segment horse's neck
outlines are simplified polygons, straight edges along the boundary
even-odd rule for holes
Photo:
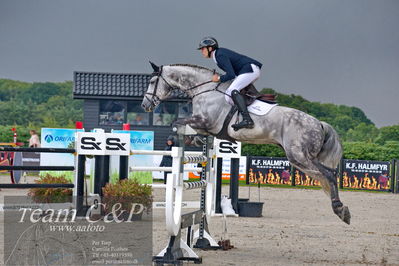
[[[196,87],[196,86],[211,80],[213,73],[206,69],[200,67],[190,66],[168,66],[166,69],[166,74],[170,79],[173,84],[181,90],[185,92],[188,96],[192,98],[197,94],[205,90],[208,90],[211,83],[206,84]]]
[[[173,85],[178,87],[188,95],[192,99],[193,107],[193,115],[198,115],[206,119],[210,130],[218,132],[224,119],[231,107],[226,101],[224,93],[226,89],[231,83],[223,83],[218,86],[217,91],[215,89],[218,84],[213,82],[207,83],[193,89],[189,89],[211,80],[214,72],[205,69],[201,69],[193,67],[181,66],[170,66],[167,70],[169,78],[175,82]]]

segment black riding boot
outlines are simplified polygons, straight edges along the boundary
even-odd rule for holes
[[[242,114],[243,118],[243,119],[240,123],[234,124],[232,126],[235,131],[236,131],[242,128],[252,128],[254,127],[254,123],[249,114],[244,97],[236,90],[235,89],[232,93],[232,98],[235,104],[238,107],[238,111]]]

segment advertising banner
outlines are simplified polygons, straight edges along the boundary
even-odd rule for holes
[[[231,158],[223,158],[222,173],[222,179],[230,179],[230,178]],[[246,157],[244,156],[240,156],[239,159],[239,180],[246,180]]]
[[[295,185],[298,186],[321,186],[321,185],[320,181],[317,180],[310,177],[298,169],[294,168],[294,175]]]
[[[47,128],[41,128],[41,146],[45,148],[74,148],[75,138],[75,132],[83,132],[83,129],[69,129]],[[40,153],[40,166],[74,166],[74,155],[66,153]],[[41,171],[39,175],[45,175],[46,173],[50,173],[57,176],[63,175],[73,181],[73,172],[67,171]]]
[[[231,158],[223,158],[222,165],[222,179],[227,180],[231,179],[230,178]],[[245,181],[246,179],[246,158],[245,156],[241,156],[239,161],[239,180],[241,180]],[[196,172],[189,172],[188,174],[188,178],[193,179],[200,178],[200,173]],[[191,165],[187,167],[194,167],[198,165],[194,164],[191,164]]]
[[[129,156],[130,154],[130,137],[126,134],[114,133],[92,132],[78,132],[76,135],[77,142],[76,149],[77,153],[81,155],[106,155]]]
[[[343,187],[346,188],[360,189],[375,190],[380,190],[385,191],[390,190],[392,181],[390,174],[390,162],[384,161],[378,161],[356,160],[347,160],[346,158],[343,162],[342,172],[343,178]]]
[[[247,184],[252,183],[257,183],[259,178],[261,184],[289,185],[308,186],[320,186],[320,181],[313,179],[299,170],[294,168],[293,172],[294,176],[292,178],[290,171],[291,165],[287,158],[267,157],[254,156],[250,156],[248,159],[248,171]]]
[[[240,158],[241,156],[241,142],[233,143],[232,142],[215,138],[214,143],[214,147],[216,154],[217,157],[230,158]]]
[[[290,172],[290,164],[287,158],[282,158],[264,157],[254,156],[248,156],[248,165],[247,184],[252,183],[258,183],[258,179],[261,184],[284,184],[291,185],[292,183]]]

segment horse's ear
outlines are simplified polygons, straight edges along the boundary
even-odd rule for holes
[[[153,62],[149,61],[149,62],[151,65],[154,71],[155,72],[159,72],[160,69],[159,66],[155,65]]]

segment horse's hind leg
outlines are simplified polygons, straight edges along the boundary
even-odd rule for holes
[[[348,206],[344,206],[339,197],[337,180],[336,175],[336,171],[333,169],[329,168],[325,166],[319,162],[314,160],[313,163],[326,178],[329,185],[330,191],[329,195],[330,194],[332,205],[333,210],[336,215],[343,221],[348,224],[350,224],[350,219],[351,217]]]
[[[348,224],[350,224],[350,213],[348,207],[343,205],[339,198],[337,181],[336,176],[333,169],[328,168],[323,165],[319,162],[315,160],[311,160],[306,158],[305,154],[299,155],[301,153],[293,153],[289,154],[286,154],[291,163],[305,173],[310,176],[317,179],[321,182],[323,189],[326,193],[330,195],[332,204],[332,208],[335,214],[343,221]]]

